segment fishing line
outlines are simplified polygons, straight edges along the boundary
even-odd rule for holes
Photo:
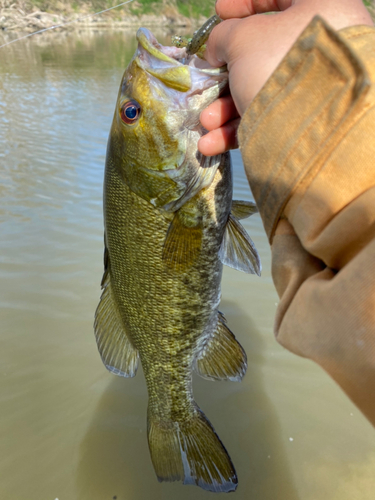
[[[98,15],[132,2],[134,0],[128,0],[117,5],[103,10],[99,12],[93,14],[89,14],[71,21],[66,22],[58,25],[54,25],[28,34],[16,39],[6,43],[2,45],[0,45],[0,49],[6,46],[21,40],[40,33],[50,30],[66,26],[93,16]]]

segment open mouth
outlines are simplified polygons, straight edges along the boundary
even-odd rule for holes
[[[227,74],[227,67],[214,68],[205,60],[195,55],[188,55],[185,47],[181,48],[173,46],[164,46],[159,43],[151,32],[145,28],[140,28],[137,33],[137,40],[145,51],[154,59],[158,60],[160,63],[152,62],[156,63],[155,70],[159,65],[164,63],[164,67],[168,63],[175,66],[180,65],[188,66],[201,72],[211,75]]]

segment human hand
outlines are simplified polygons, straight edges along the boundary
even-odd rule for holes
[[[205,155],[215,155],[237,147],[237,130],[241,116],[276,68],[301,33],[315,15],[319,14],[336,30],[351,26],[363,24],[373,25],[370,15],[360,0],[217,0],[216,9],[217,13],[224,21],[215,27],[209,38],[205,57],[212,66],[228,65],[230,94],[218,99],[201,113],[201,123],[210,132],[200,139],[197,147]],[[264,15],[265,12],[280,11],[273,15]]]

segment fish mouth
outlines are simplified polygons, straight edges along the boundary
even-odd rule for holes
[[[204,90],[218,84],[222,88],[227,84],[228,78],[228,72],[226,66],[218,68],[213,67],[206,61],[195,55],[188,55],[185,48],[180,48],[172,46],[164,46],[160,44],[150,30],[141,27],[137,32],[138,48],[135,57],[136,62],[141,68],[160,80],[167,86],[183,92],[191,90]]]

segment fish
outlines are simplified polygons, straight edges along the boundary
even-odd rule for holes
[[[123,377],[134,377],[141,361],[148,390],[147,433],[151,459],[159,481],[180,481],[214,492],[235,491],[238,481],[234,466],[227,451],[210,422],[194,400],[192,389],[193,370],[206,379],[240,381],[246,372],[247,364],[246,354],[230,329],[224,316],[218,309],[221,295],[220,288],[223,264],[248,273],[260,274],[261,264],[254,244],[239,221],[257,212],[256,203],[232,200],[232,171],[229,153],[208,157],[202,155],[197,148],[198,139],[206,132],[200,122],[200,112],[228,88],[227,68],[212,68],[203,58],[187,54],[186,48],[162,46],[148,29],[140,28],[137,32],[138,47],[122,78],[108,141],[104,181],[104,269],[101,298],[95,314],[94,328],[98,349],[105,367],[111,372]]]

